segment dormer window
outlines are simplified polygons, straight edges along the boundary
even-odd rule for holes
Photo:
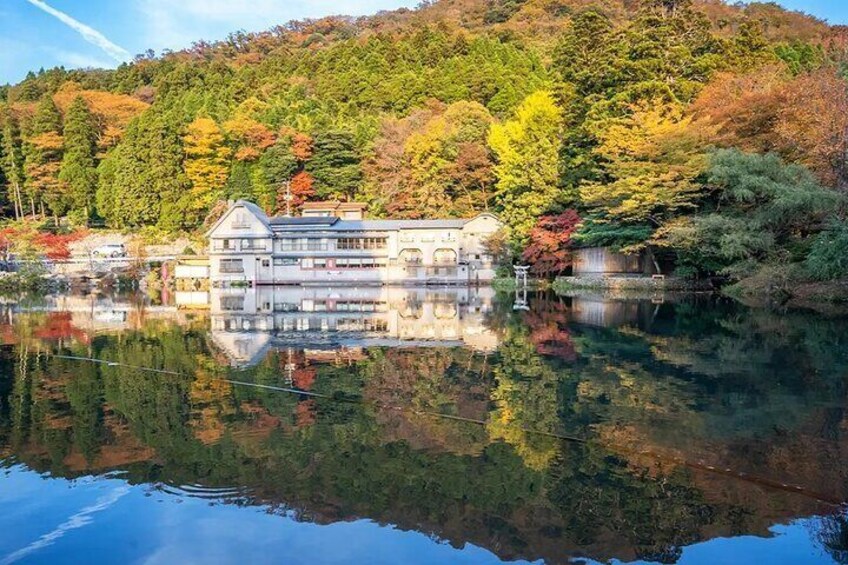
[[[246,212],[242,210],[237,210],[234,214],[234,218],[232,224],[232,229],[249,229],[250,225]]]

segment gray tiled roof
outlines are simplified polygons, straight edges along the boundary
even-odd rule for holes
[[[334,224],[339,220],[335,217],[275,217],[270,220],[270,225],[275,227],[296,226],[330,226]]]
[[[277,223],[277,218],[271,220],[271,224],[276,231],[287,231],[291,229],[298,231],[297,228],[314,228],[319,227],[324,231],[391,231],[407,229],[460,229],[469,221],[462,219],[405,220],[338,220],[330,224],[321,224],[305,222],[299,223],[289,222]],[[309,220],[323,218],[296,218],[298,219]],[[294,220],[295,218],[288,218],[285,220]]]

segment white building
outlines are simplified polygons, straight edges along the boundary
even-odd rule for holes
[[[493,214],[484,213],[470,219],[420,220],[362,220],[361,206],[329,203],[323,208],[314,202],[303,217],[268,217],[260,208],[250,202],[237,201],[207,233],[209,240],[210,278],[213,286],[291,284],[408,284],[417,285],[442,284],[486,284],[495,277],[495,266],[485,247],[486,240],[503,226]]]

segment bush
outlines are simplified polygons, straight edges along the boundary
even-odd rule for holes
[[[825,230],[820,233],[815,239],[805,262],[807,273],[813,278],[819,280],[831,280],[848,277],[848,222],[832,221]]]

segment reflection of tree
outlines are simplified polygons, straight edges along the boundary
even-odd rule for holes
[[[232,385],[221,378],[216,366],[207,358],[198,355],[196,371],[190,385],[189,396],[192,410],[191,415],[191,424],[195,431],[195,437],[205,443],[214,443],[222,438],[225,428],[225,421],[235,413],[235,408],[232,396]]]
[[[528,338],[536,347],[536,352],[541,355],[557,357],[567,361],[572,361],[576,360],[576,354],[568,327],[567,308],[565,304],[560,301],[547,301],[539,305],[538,300],[534,300],[531,309],[522,316],[523,322],[529,327],[530,331]]]
[[[833,559],[836,563],[843,564],[848,563],[848,513],[844,510],[832,514],[821,518],[814,523],[816,538],[819,543],[823,548]]]
[[[375,416],[383,429],[383,433],[395,439],[403,439],[418,447],[437,447],[457,453],[480,453],[486,436],[478,426],[457,426],[454,422],[433,415],[442,414],[477,419],[484,417],[487,397],[484,387],[489,379],[489,369],[483,357],[465,349],[389,349],[373,350],[362,367],[365,378],[364,399],[380,407]]]
[[[557,390],[559,380],[556,374],[535,351],[535,347],[528,341],[526,333],[515,330],[506,338],[499,351],[499,362],[494,370],[496,384],[490,395],[495,407],[489,414],[487,428],[490,438],[501,439],[514,446],[528,467],[535,470],[544,470],[551,464],[558,454],[559,440],[537,433],[532,433],[527,430],[552,434],[558,430],[558,407]]]
[[[710,461],[723,457],[727,466],[780,464],[811,479],[826,471],[834,490],[844,483],[844,455],[840,448],[845,416],[832,402],[845,398],[846,336],[843,322],[790,316],[789,322],[757,313],[703,307],[658,316],[648,334],[633,328],[603,329],[566,325],[564,305],[537,302],[529,315],[501,312],[503,344],[488,357],[462,348],[370,348],[341,365],[325,355],[294,351],[293,386],[324,395],[314,398],[221,382],[218,378],[285,387],[288,352],[270,352],[266,359],[245,371],[222,366],[208,348],[205,327],[145,320],[138,330],[96,337],[89,346],[70,340],[61,351],[180,373],[169,374],[63,360],[34,353],[30,339],[0,354],[0,444],[32,468],[64,476],[122,468],[131,482],[158,482],[239,488],[248,494],[238,500],[293,512],[300,519],[324,522],[362,517],[420,531],[457,543],[472,542],[486,546],[504,558],[551,558],[580,552],[594,557],[675,561],[684,546],[707,536],[763,532],[776,521],[814,511],[804,499],[782,496],[730,478],[709,476],[646,454],[630,455],[641,449],[691,458],[709,448]],[[535,331],[552,326],[567,333],[578,354],[573,358],[538,350],[539,344],[565,343],[537,338]],[[817,535],[833,556],[844,555],[844,519],[824,523]],[[728,358],[734,339],[752,348],[751,367],[712,366]],[[585,443],[565,442],[528,431],[555,432],[563,430],[586,439]],[[801,442],[808,447],[801,458],[779,455],[782,448],[792,456]],[[779,422],[773,406],[788,414]]]

